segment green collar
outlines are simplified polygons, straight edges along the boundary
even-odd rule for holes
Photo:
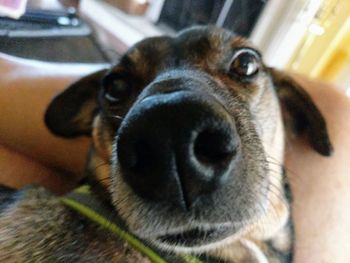
[[[151,262],[156,263],[184,262],[185,263],[205,263],[202,260],[194,256],[186,254],[178,254],[171,257],[170,259],[163,253],[147,245],[141,240],[126,230],[122,225],[122,223],[111,221],[107,215],[110,215],[110,210],[106,207],[92,195],[89,185],[83,185],[60,199],[67,206],[79,213],[126,242],[136,250],[145,256],[148,257]],[[206,257],[206,262],[218,262],[214,259],[210,259]]]

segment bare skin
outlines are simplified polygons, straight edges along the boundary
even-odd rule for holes
[[[89,138],[79,138],[75,140],[66,140],[53,136],[46,128],[43,122],[43,115],[48,104],[54,95],[75,80],[82,76],[97,70],[102,66],[84,65],[70,65],[41,63],[15,58],[0,53],[1,82],[0,87],[0,103],[1,107],[0,122],[0,165],[1,169],[0,182],[13,187],[21,187],[30,183],[41,184],[56,192],[60,192],[74,185],[79,178],[83,171],[86,153],[89,142]]]
[[[333,156],[329,158],[322,157],[314,152],[300,139],[293,139],[287,144],[286,161],[294,197],[294,219],[296,223],[296,232],[297,236],[295,262],[316,263],[343,263],[350,262],[350,161],[350,99],[331,86],[320,82],[307,80],[299,77],[299,81],[307,90],[325,117],[327,122],[331,140],[335,150]]]
[[[42,119],[45,109],[53,95],[81,76],[97,70],[102,66],[82,65],[70,65],[39,63],[34,63],[24,60],[11,57],[0,53],[0,68],[1,72],[0,87],[0,105],[1,110],[0,119],[0,183],[17,188],[33,183],[43,185],[55,192],[62,193],[72,188],[79,180],[84,168],[84,163],[89,142],[89,138],[79,138],[72,140],[58,138],[50,134],[44,125]],[[350,100],[331,86],[302,78],[296,77],[313,98],[326,118],[335,152],[331,158],[322,157],[310,149],[303,139],[298,138],[290,139],[287,144],[286,159],[286,164],[292,187],[294,198],[293,211],[296,224],[296,248],[294,263],[350,263],[350,164],[350,122]]]

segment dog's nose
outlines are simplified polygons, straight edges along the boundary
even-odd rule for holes
[[[240,154],[240,140],[237,134],[234,122],[222,105],[216,101],[213,97],[192,92],[178,91],[172,93],[152,95],[139,102],[126,116],[119,130],[117,142],[117,154],[124,179],[139,196],[151,200],[169,202],[190,209],[200,197],[210,194],[224,185],[230,177]]]

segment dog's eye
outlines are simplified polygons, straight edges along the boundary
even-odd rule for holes
[[[103,83],[104,91],[104,95],[105,99],[112,103],[121,103],[128,99],[130,95],[131,91],[130,87],[126,81],[122,79],[118,78],[110,77],[112,78],[107,78]]]
[[[259,71],[261,63],[260,62],[260,57],[256,51],[249,49],[243,49],[238,51],[237,51],[233,58],[231,62],[230,71],[232,73],[239,76],[246,77],[250,77],[254,75]]]

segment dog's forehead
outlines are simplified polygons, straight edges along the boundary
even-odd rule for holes
[[[155,37],[146,39],[138,43],[127,52],[121,61],[122,66],[131,64],[133,69],[144,75],[152,75],[152,71],[156,71],[161,67],[173,67],[194,65],[205,68],[210,62],[214,63],[223,60],[230,55],[235,48],[242,47],[251,47],[250,42],[244,38],[238,36],[229,31],[216,28],[198,27],[183,31],[174,37]]]
[[[174,39],[175,45],[176,47],[189,55],[194,54],[201,54],[203,57],[212,55],[210,53],[218,53],[227,51],[232,49],[236,47],[246,46],[250,46],[250,43],[244,38],[240,37],[236,35],[232,32],[227,30],[213,27],[195,27],[180,32]]]

